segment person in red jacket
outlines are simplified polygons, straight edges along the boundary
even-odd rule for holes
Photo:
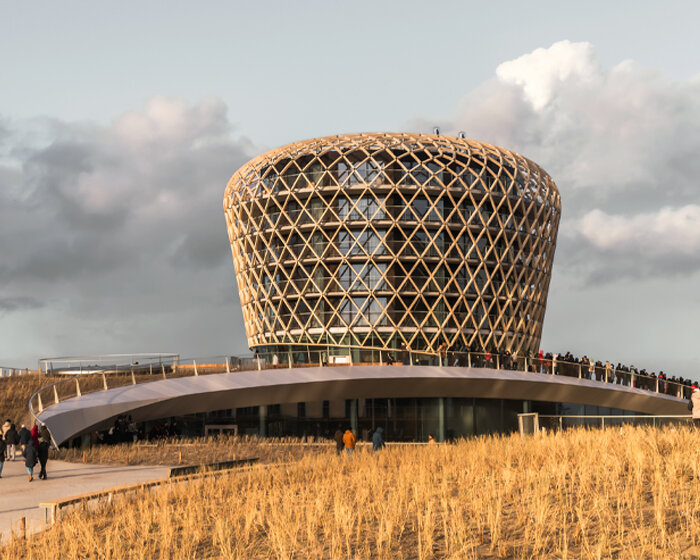
[[[31,430],[31,438],[32,438],[35,450],[38,450],[39,446],[39,430],[37,424],[35,423]]]

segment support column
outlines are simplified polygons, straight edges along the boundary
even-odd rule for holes
[[[91,446],[91,435],[90,433],[86,433],[81,436],[81,449],[89,449]]]
[[[438,416],[439,422],[438,427],[438,442],[444,442],[446,438],[445,419],[445,398],[438,398]]]
[[[523,413],[530,413],[531,411],[531,401],[528,400],[524,400],[523,403]]]
[[[267,408],[266,404],[259,406],[259,436],[264,438],[266,435],[266,430]]]
[[[357,399],[352,399],[350,405],[350,416],[351,430],[356,437],[359,437],[358,430],[358,404]]]

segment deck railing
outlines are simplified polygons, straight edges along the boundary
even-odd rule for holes
[[[247,357],[215,356],[200,358],[181,358],[167,367],[162,363],[160,368],[144,367],[138,364],[87,374],[71,376],[43,387],[30,396],[29,409],[34,419],[47,408],[63,401],[89,393],[165,379],[211,374],[301,367],[371,365],[423,365],[445,367],[471,367],[529,372],[535,375],[554,375],[584,379],[608,386],[620,385],[685,399],[690,398],[690,386],[649,375],[587,363],[569,362],[557,359],[517,356],[484,352],[454,352],[446,351],[432,352],[404,349],[392,350],[352,346],[331,346],[287,345],[284,352],[270,352]]]

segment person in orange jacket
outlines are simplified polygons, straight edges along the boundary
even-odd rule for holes
[[[356,445],[356,439],[351,430],[347,429],[343,436],[343,442],[345,446],[345,450],[348,455],[352,454],[354,449]]]

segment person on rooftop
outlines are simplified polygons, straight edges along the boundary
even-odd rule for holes
[[[691,392],[690,404],[692,412],[692,416],[693,422],[696,428],[700,428],[700,391],[697,384],[693,383],[691,387],[692,394]]]

